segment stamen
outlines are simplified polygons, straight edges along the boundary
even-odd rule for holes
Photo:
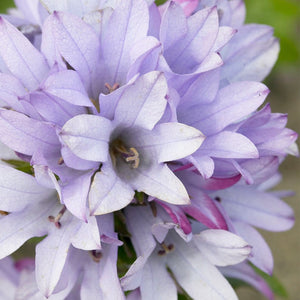
[[[54,223],[55,225],[58,229],[62,227],[61,226],[60,220],[64,214],[66,210],[66,206],[64,205],[62,209],[61,209],[56,217],[50,216],[48,218],[49,221]]]
[[[148,202],[150,203],[150,207],[153,215],[155,217],[157,217],[157,210],[156,203],[154,201],[150,201],[152,202]]]
[[[99,250],[93,250],[89,251],[89,252],[94,262],[99,263],[102,257],[102,252]]]
[[[9,213],[5,211],[0,210],[0,215],[5,216],[7,216]]]
[[[164,249],[158,251],[158,255],[164,255],[169,253],[174,250],[174,245],[172,244],[166,245],[164,242],[160,244],[162,245],[160,246]]]
[[[128,150],[120,140],[116,140],[113,144],[112,149],[112,151],[110,151],[112,159],[114,166],[116,165],[116,158],[115,156],[119,154],[125,161],[125,162],[129,163],[130,166],[135,169],[139,167],[140,161],[139,154],[136,148],[132,147]]]
[[[111,93],[119,88],[121,86],[117,83],[114,83],[112,87],[109,83],[105,83],[105,87],[108,89],[109,93]]]
[[[61,156],[58,161],[58,165],[62,165],[64,162],[64,160]]]

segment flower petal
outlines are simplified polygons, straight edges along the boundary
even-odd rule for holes
[[[92,107],[93,105],[88,96],[81,80],[79,76],[75,71],[71,70],[66,70],[54,73],[47,77],[46,81],[44,82],[42,87],[43,91],[59,98],[74,105],[84,106],[88,107]]]
[[[227,211],[230,217],[243,222],[271,231],[282,231],[290,229],[294,223],[294,216],[293,211],[285,202],[270,194],[254,189],[249,189],[249,187],[237,186],[216,193],[223,200],[222,204]]]
[[[32,205],[19,212],[12,213],[8,215],[1,219],[0,246],[0,259],[10,254],[19,248],[25,242],[29,239],[33,237],[39,237],[45,235],[47,232],[47,228],[49,224],[48,217],[51,213],[55,204],[53,206],[53,201],[50,201],[50,205],[47,203],[43,202]]]
[[[215,100],[208,104],[200,105],[196,105],[185,111],[180,116],[180,111],[178,118],[183,122],[191,126],[198,128],[206,135],[211,135],[222,130],[229,125],[244,118],[257,109],[264,101],[269,91],[265,85],[257,82],[236,82],[220,90]]]
[[[34,177],[30,175],[20,171],[8,166],[0,165],[0,192],[1,196],[0,209],[4,211],[10,212],[15,211],[20,211],[26,207],[29,204],[37,203],[42,201],[51,197],[55,197],[53,190],[47,189],[37,183]]]
[[[223,131],[215,135],[207,137],[204,141],[200,148],[194,155],[194,157],[200,155],[221,158],[258,158],[259,154],[257,149],[250,139],[241,134],[234,132],[227,131]]]
[[[136,169],[132,169],[128,170],[128,165],[124,164],[124,168],[119,170],[121,178],[129,183],[135,190],[144,192],[149,195],[166,202],[177,205],[185,205],[190,203],[190,200],[186,190],[183,184],[165,164],[156,165],[156,164],[149,167],[147,166],[143,167],[142,165]]]
[[[268,245],[259,232],[252,227],[245,223],[241,222],[234,221],[234,227],[239,235],[244,238],[246,242],[253,247],[251,253],[249,260],[255,265],[263,271],[271,275],[273,271],[273,264],[274,266],[273,257],[271,251]]]
[[[127,127],[138,126],[151,130],[161,118],[165,110],[167,103],[165,96],[167,95],[167,83],[163,74],[159,72],[155,71],[141,76],[130,86],[123,93],[117,105],[114,118],[117,123],[120,123]]]
[[[91,115],[78,115],[68,121],[63,127],[59,134],[61,139],[70,149],[74,154],[83,159],[87,160],[103,162],[107,161],[108,157],[108,146],[110,135],[112,130],[112,126],[111,121],[105,118],[99,116]]]
[[[214,266],[210,264],[204,255],[194,246],[190,243],[186,243],[179,237],[173,234],[171,238],[169,239],[170,243],[174,244],[174,250],[168,254],[167,260],[167,264],[174,275],[177,281],[189,295],[191,297],[195,300],[206,299],[208,294],[211,299],[218,300],[233,300],[238,298],[230,285]]]
[[[103,25],[101,37],[101,51],[103,58],[103,64],[105,68],[105,76],[103,84],[107,81],[111,86],[116,83],[121,85],[125,83],[127,74],[131,63],[130,58],[130,53],[134,44],[145,37],[147,34],[149,23],[149,16],[148,7],[144,1],[140,0],[132,1],[134,0],[129,0],[125,1],[120,1],[118,6],[116,8],[108,21]]]
[[[61,57],[75,70],[76,70],[89,93],[97,95],[99,92],[99,87],[97,87],[97,72],[96,68],[99,64],[99,58],[100,48],[99,39],[95,31],[80,18],[71,14],[60,12],[55,12],[45,20],[43,31],[43,38],[41,47],[51,66],[57,61],[61,61]]]
[[[236,264],[241,262],[248,258],[251,251],[251,247],[240,237],[230,232],[223,230],[212,230],[204,230],[199,234],[193,236],[194,242],[198,248],[209,260],[213,265],[220,266],[224,266]]]
[[[30,118],[20,113],[14,111],[0,110],[0,140],[15,151],[19,152],[26,155],[33,155],[35,151],[39,150],[40,151],[45,150],[49,151],[54,150],[58,147],[59,143],[54,127],[49,124],[38,121]]]
[[[89,201],[90,211],[91,215],[97,215],[104,214],[118,210],[119,210],[126,206],[132,201],[134,196],[134,192],[132,188],[118,177],[112,167],[111,165],[105,164],[101,167],[101,171],[97,172],[94,177],[91,186],[89,194]]]
[[[32,90],[36,89],[39,85],[42,79],[45,77],[49,70],[49,68],[45,59],[41,53],[33,46],[23,34],[8,22],[1,17],[0,20],[0,55],[7,69],[8,70],[3,70],[6,74],[7,71],[19,79],[27,89]]]
[[[184,124],[173,122],[175,123],[165,123],[159,124],[148,134],[143,135],[143,131],[137,132],[133,141],[129,144],[133,147],[136,147],[137,149],[141,149],[147,152],[149,151],[151,152],[155,151],[157,154],[157,160],[159,163],[169,161],[180,159],[185,157],[193,153],[200,147],[203,142],[205,138],[203,134],[198,130],[192,127],[188,126]]]

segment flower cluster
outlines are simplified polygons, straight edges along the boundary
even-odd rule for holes
[[[296,133],[286,127],[287,115],[271,113],[269,104],[262,106],[270,90],[261,82],[275,63],[279,48],[271,27],[260,25],[244,25],[245,8],[242,0],[186,0],[168,1],[160,7],[150,0],[96,0],[82,1],[40,0],[15,0],[17,8],[0,18],[0,157],[0,213],[0,281],[11,287],[0,291],[5,299],[175,299],[180,292],[194,299],[237,299],[235,292],[224,276],[248,282],[272,300],[273,294],[267,284],[253,269],[252,264],[266,273],[272,274],[273,261],[270,249],[255,227],[276,231],[288,230],[294,224],[293,211],[279,198],[287,195],[268,191],[279,181],[278,166],[287,154],[297,155]],[[34,260],[23,259],[14,265],[8,256],[33,237],[40,237]]]

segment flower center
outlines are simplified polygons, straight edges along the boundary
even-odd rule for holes
[[[139,154],[135,147],[131,147],[129,148],[125,146],[125,145],[120,139],[116,139],[111,143],[110,148],[110,153],[114,167],[117,163],[117,158],[119,157],[128,164],[131,168],[135,169],[138,168],[138,167],[140,163]]]

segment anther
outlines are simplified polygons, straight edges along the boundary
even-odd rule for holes
[[[5,211],[0,210],[0,215],[5,216],[7,216],[9,213]]]
[[[99,250],[93,250],[89,251],[89,252],[94,262],[99,263],[100,259],[101,261],[102,256],[102,252]]]
[[[105,87],[108,89],[109,93],[111,93],[119,88],[121,86],[117,83],[114,83],[112,87],[109,83],[105,83]]]
[[[158,251],[158,255],[164,255],[169,253],[174,249],[174,245],[172,244],[167,245],[163,242],[162,244],[161,242],[161,246],[163,249]]]
[[[140,162],[139,155],[138,151],[134,148],[132,146],[129,150],[129,154],[131,154],[131,156],[126,157],[125,160],[126,162],[130,162],[133,169],[134,167],[134,169],[138,168]]]
[[[221,198],[218,196],[216,196],[215,199],[216,201],[221,202]]]
[[[148,202],[150,203],[150,207],[153,215],[155,217],[157,217],[157,210],[156,203],[154,201],[150,201],[152,202]]]
[[[58,161],[58,165],[62,165],[64,162],[64,160],[61,156]]]
[[[116,155],[120,155],[125,161],[125,162],[129,163],[130,166],[135,169],[139,167],[140,161],[139,154],[137,150],[133,147],[129,148],[129,150],[123,145],[122,141],[118,140],[117,139],[113,145],[113,148],[111,152],[111,154],[112,160],[114,165],[116,165],[116,161],[115,157]]]
[[[61,226],[60,220],[64,214],[66,210],[66,206],[64,205],[62,209],[61,209],[56,217],[50,216],[48,218],[49,221],[54,223],[55,225],[58,229],[62,227]]]

